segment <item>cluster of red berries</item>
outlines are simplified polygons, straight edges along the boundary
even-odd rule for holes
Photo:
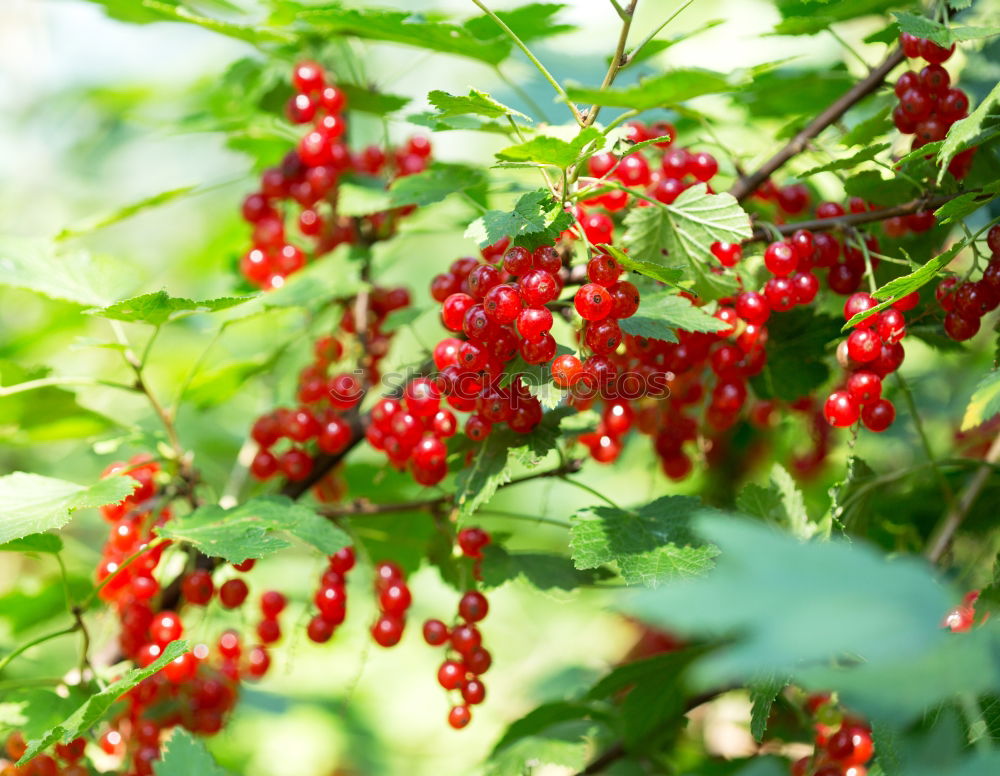
[[[1000,306],[1000,226],[994,226],[989,231],[987,237],[987,245],[993,255],[980,280],[961,282],[957,275],[950,275],[941,281],[935,291],[937,301],[945,312],[944,325],[945,333],[952,339],[958,341],[968,340],[979,331],[982,317]]]
[[[353,548],[347,546],[329,557],[328,566],[321,578],[319,587],[313,599],[318,611],[312,618],[307,627],[308,638],[315,643],[324,643],[330,640],[337,627],[343,623],[346,617],[346,605],[347,601],[346,574],[353,569],[355,564],[355,556]]]
[[[6,740],[4,750],[10,761],[0,756],[0,776],[89,776],[90,772],[81,761],[85,753],[86,741],[82,738],[75,739],[68,744],[56,744],[54,748],[55,757],[45,754],[39,754],[24,766],[19,767],[14,765],[26,752],[29,745],[21,731],[14,731]]]
[[[314,361],[300,372],[297,395],[299,406],[293,409],[279,408],[258,418],[252,427],[251,436],[260,448],[251,462],[250,472],[257,480],[267,480],[280,472],[288,481],[302,481],[312,473],[316,453],[306,446],[312,441],[320,453],[336,454],[345,450],[353,441],[352,427],[341,413],[355,408],[364,396],[365,386],[356,373],[333,370],[345,353],[338,338],[329,334],[314,342]],[[409,305],[410,297],[405,288],[376,289],[371,292],[368,304],[369,314],[365,336],[365,353],[358,370],[368,384],[378,380],[378,364],[388,351],[391,334],[381,331],[388,314]],[[339,326],[346,334],[357,334],[353,303],[348,302]],[[291,443],[284,452],[276,452],[274,448],[284,438]]]
[[[408,587],[402,570],[394,562],[384,561],[377,564],[375,570],[375,591],[380,614],[371,628],[372,637],[378,645],[386,648],[394,646],[401,640],[405,626],[405,616],[412,602],[412,596]]]
[[[482,645],[482,636],[476,624],[486,617],[489,607],[486,597],[478,591],[471,590],[464,593],[458,604],[457,620],[451,628],[439,619],[428,619],[423,626],[424,639],[430,646],[445,646],[448,652],[437,673],[438,683],[447,691],[457,691],[461,696],[461,702],[453,704],[448,715],[448,723],[455,729],[464,728],[471,720],[470,707],[482,703],[485,699],[485,686],[480,677],[487,671],[493,661],[491,655]]]
[[[519,246],[513,246],[505,239],[482,250],[482,260],[463,258],[453,262],[448,272],[437,275],[431,282],[431,295],[442,304],[441,316],[444,327],[466,338],[448,337],[435,346],[434,360],[439,372],[437,383],[441,394],[453,409],[471,413],[464,426],[466,435],[477,442],[485,439],[496,424],[505,424],[517,433],[529,433],[542,419],[542,408],[516,375],[509,385],[502,385],[504,366],[519,355],[527,364],[545,364],[556,355],[556,343],[549,332],[554,321],[547,305],[558,297],[566,280],[562,259],[553,246],[541,246],[533,252]]]
[[[815,748],[813,755],[801,758],[791,765],[791,776],[866,776],[868,770],[866,766],[874,755],[874,748],[870,728],[863,720],[844,714],[827,694],[809,696],[806,702],[806,709],[814,716]]]
[[[380,399],[371,411],[369,424],[366,430],[366,438],[372,447],[385,453],[393,465],[400,469],[409,468],[415,481],[422,485],[431,486],[441,481],[447,473],[446,459],[449,452],[444,441],[457,432],[457,419],[451,411],[441,406],[441,392],[437,381],[421,377],[412,380],[406,385],[401,399],[387,397]]]
[[[932,142],[943,140],[952,124],[968,115],[969,97],[960,89],[952,88],[949,72],[941,65],[950,58],[956,46],[945,48],[929,40],[916,37],[908,33],[901,33],[900,42],[904,53],[909,59],[920,58],[929,63],[918,72],[908,70],[901,75],[895,85],[894,90],[899,101],[892,113],[895,126],[901,133],[914,135],[912,146],[914,150]],[[960,179],[967,175],[976,149],[972,147],[953,156],[948,169],[955,178]]]
[[[905,354],[901,341],[906,335],[904,312],[911,310],[919,303],[919,295],[914,292],[896,300],[891,306],[859,322],[844,341],[838,345],[837,360],[849,372],[844,386],[830,394],[824,405],[824,414],[830,425],[837,427],[850,427],[860,418],[865,427],[874,432],[884,432],[895,420],[895,408],[889,400],[882,397],[882,382],[887,375],[897,370],[903,362]],[[843,307],[845,320],[875,307],[878,303],[869,293],[857,292],[850,296]]]
[[[306,252],[288,239],[283,204],[298,208],[297,230],[315,257],[324,254],[341,244],[352,244],[363,238],[369,242],[391,236],[399,217],[411,212],[412,208],[381,212],[359,219],[337,216],[338,181],[345,174],[397,177],[422,171],[427,167],[431,152],[429,140],[419,136],[411,138],[405,147],[389,153],[374,145],[358,153],[351,153],[344,141],[347,125],[344,114],[348,102],[343,91],[328,82],[323,68],[315,62],[303,61],[294,68],[292,78],[295,93],[288,102],[286,114],[293,123],[313,125],[278,165],[262,172],[260,190],[245,197],[242,207],[242,216],[252,227],[253,248],[243,256],[240,263],[241,272],[249,281],[265,289],[280,287],[288,276],[300,270],[307,261]]]
[[[477,579],[481,579],[481,565],[484,548],[492,542],[492,536],[486,531],[477,527],[470,527],[459,530],[457,537],[457,544],[462,555],[473,560],[473,576]]]

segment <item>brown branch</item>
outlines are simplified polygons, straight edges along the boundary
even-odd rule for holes
[[[619,36],[615,52],[612,58],[607,72],[601,86],[602,91],[610,87],[614,81],[619,71],[627,62],[625,51],[630,30],[638,0],[630,0],[628,6],[621,9],[622,26]],[[588,127],[594,124],[601,109],[600,105],[595,104],[583,115],[583,127]]]
[[[801,228],[814,232],[853,227],[883,221],[891,218],[910,215],[925,210],[933,210],[958,197],[971,192],[960,192],[955,194],[922,197],[903,204],[887,208],[847,214],[833,218],[805,220],[778,225],[772,229],[759,226],[755,227],[753,235],[747,242],[763,241],[772,239],[775,230],[782,235],[790,235]]]
[[[885,60],[860,81],[823,111],[773,156],[747,177],[738,179],[729,192],[739,201],[745,200],[766,180],[793,157],[805,150],[810,140],[816,137],[825,129],[836,122],[854,105],[873,92],[883,83],[890,72],[905,59],[903,52],[897,47],[892,50]]]
[[[980,466],[974,474],[954,505],[937,528],[929,541],[926,556],[931,563],[937,563],[949,547],[955,534],[988,481],[989,476],[993,471],[993,466],[1000,458],[1000,434],[994,440]]]

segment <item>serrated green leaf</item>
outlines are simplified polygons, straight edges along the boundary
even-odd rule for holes
[[[891,116],[893,105],[886,104],[874,114],[868,118],[861,121],[849,130],[841,139],[841,143],[846,147],[871,144],[877,137],[883,136],[893,128]]]
[[[198,301],[170,296],[167,292],[161,290],[116,302],[110,305],[86,310],[87,314],[119,321],[145,323],[157,326],[191,313],[215,312],[232,308],[257,298],[257,295],[241,297],[222,297]]]
[[[184,2],[165,2],[161,0],[88,0],[104,7],[107,14],[113,18],[134,23],[144,24],[159,21],[170,21],[190,23],[220,34],[253,44],[294,41],[294,36],[286,32],[261,25],[239,24],[208,17],[193,11]]]
[[[557,22],[554,17],[565,8],[566,4],[556,3],[530,3],[513,9],[494,12],[523,42],[546,38],[572,31],[576,29],[573,25]],[[467,20],[464,25],[471,33],[484,40],[490,40],[503,34],[494,20],[489,15],[481,15]]]
[[[410,98],[394,94],[379,91],[368,86],[360,86],[345,82],[337,85],[344,92],[351,111],[360,111],[379,116],[387,116],[400,110],[411,102]]]
[[[668,261],[673,264],[686,261],[691,271],[695,293],[706,301],[730,294],[735,288],[733,278],[726,275],[716,275],[709,270],[710,262],[714,261],[709,247],[715,242],[739,242],[750,237],[752,232],[749,217],[730,194],[709,194],[703,184],[686,189],[672,205],[658,204],[632,210],[626,217],[624,222],[626,229],[623,240],[631,258],[649,264],[665,266]]]
[[[979,105],[966,117],[957,121],[950,127],[941,147],[937,154],[937,161],[940,167],[938,178],[938,183],[940,183],[953,157],[976,137],[994,105],[1000,101],[1000,83],[997,83]]]
[[[201,741],[182,728],[176,727],[166,744],[161,759],[154,762],[154,776],[215,776],[225,776],[227,772],[218,765]]]
[[[879,154],[892,146],[888,143],[869,145],[849,157],[835,160],[823,165],[812,168],[800,174],[800,177],[808,177],[820,173],[852,169],[865,162],[873,160]]]
[[[588,127],[580,132],[572,141],[566,141],[556,137],[545,135],[538,135],[528,141],[507,148],[495,154],[498,160],[509,162],[528,162],[557,167],[563,169],[567,168],[580,159],[585,150],[593,143],[603,139],[603,135],[595,127]]]
[[[974,391],[967,407],[962,421],[961,430],[966,431],[988,421],[1000,413],[1000,370],[995,370],[988,373],[979,383]]]
[[[542,590],[558,589],[569,591],[590,584],[599,579],[611,576],[602,570],[580,570],[575,567],[570,559],[562,555],[537,552],[509,552],[498,545],[492,544],[484,548],[482,566],[482,581],[488,588],[495,588],[511,580],[522,578],[532,585]]]
[[[803,496],[794,480],[785,468],[776,462],[771,469],[768,486],[763,487],[751,482],[741,490],[736,499],[737,508],[749,515],[784,526],[797,536],[804,539],[812,536],[818,531],[818,525],[810,521],[806,510]]]
[[[749,686],[751,706],[751,734],[758,743],[762,742],[767,728],[767,724],[773,704],[781,690],[786,686],[787,681],[784,677],[772,676],[755,679]]]
[[[608,244],[600,244],[598,247],[613,256],[620,265],[627,269],[645,276],[674,286],[684,278],[684,267],[672,266],[665,266],[661,264],[639,260],[632,257],[621,250]]]
[[[56,235],[55,240],[63,240],[78,237],[93,231],[118,223],[142,212],[177,200],[194,193],[200,193],[200,187],[193,185],[177,188],[158,193],[121,207],[113,211],[91,218],[84,222],[62,230]]]
[[[12,552],[56,554],[63,550],[63,541],[58,535],[46,533],[35,533],[0,544],[0,552]]]
[[[509,116],[515,116],[529,121],[528,116],[495,100],[487,93],[472,88],[467,96],[453,95],[440,90],[431,91],[428,95],[428,100],[437,110],[436,117],[441,118],[468,115],[482,116],[488,118],[503,118]]]
[[[73,712],[87,697],[86,692],[79,685],[61,688],[62,694],[47,688],[29,687],[5,690],[0,706],[0,737],[6,738],[9,734],[18,731],[28,740],[43,736]],[[61,611],[65,612],[64,604]]]
[[[966,247],[966,242],[960,241],[944,252],[933,258],[912,273],[891,280],[873,293],[874,297],[882,301],[874,307],[861,313],[855,315],[843,325],[842,331],[846,331],[855,326],[862,321],[886,308],[896,300],[918,290],[935,277],[937,273],[951,262],[960,251]]]
[[[577,85],[569,85],[566,89],[569,99],[578,102],[643,111],[655,108],[670,107],[702,95],[726,92],[735,89],[740,84],[732,82],[725,74],[694,68],[678,68],[662,74],[643,79],[633,86],[614,88],[585,87]]]
[[[422,14],[379,8],[346,8],[337,3],[316,4],[281,0],[272,18],[273,24],[295,23],[323,35],[351,35],[364,39],[390,42],[438,52],[461,56],[496,65],[505,60],[511,50],[511,42],[505,38],[497,37],[485,40],[473,34],[463,26],[444,22],[440,19],[429,20]]]
[[[411,205],[425,206],[442,200],[451,194],[466,191],[483,185],[488,181],[485,172],[479,169],[465,165],[434,162],[423,172],[398,178],[390,186],[390,203],[392,207]]]
[[[47,731],[44,736],[31,740],[23,757],[18,761],[18,765],[23,765],[40,753],[57,742],[65,744],[80,736],[104,718],[118,699],[146,678],[153,675],[170,662],[188,651],[187,641],[173,641],[164,648],[162,654],[147,667],[132,669],[121,678],[99,692],[92,695],[67,718]]]
[[[844,185],[845,191],[848,196],[856,196],[878,205],[887,206],[902,204],[911,200],[921,193],[912,182],[901,177],[883,178],[881,172],[877,170],[864,170],[848,178]]]
[[[841,0],[837,2],[827,2],[823,0],[801,0],[797,2],[788,2],[784,0],[779,4],[783,19],[775,28],[773,33],[784,35],[802,35],[813,34],[823,31],[836,22],[872,14],[881,13],[892,7],[898,7],[898,2],[891,0]]]
[[[928,39],[941,46],[948,47],[955,43],[1000,35],[1000,27],[975,27],[963,26],[951,27],[924,16],[918,16],[905,12],[897,12],[892,13],[897,20],[900,31],[909,33],[918,37]]]
[[[102,306],[113,303],[132,281],[133,273],[128,265],[105,256],[94,255],[82,250],[61,251],[54,241],[37,238],[0,237],[0,284],[31,290],[52,298],[90,306]]]
[[[1000,183],[986,187],[980,191],[966,193],[958,196],[940,206],[934,213],[938,225],[945,225],[961,221],[973,213],[993,202],[1000,190]]]
[[[685,496],[665,496],[635,510],[629,511],[602,505],[584,508],[571,516],[570,543],[574,563],[578,569],[589,569],[613,562],[617,563],[627,584],[641,584],[654,587],[665,580],[699,575],[710,569],[717,550],[694,537],[689,528],[691,518],[705,508],[696,498]]]
[[[113,476],[102,479],[90,486],[84,486],[63,480],[21,472],[15,472],[0,479],[0,544],[60,527],[68,523],[73,512],[82,508],[94,508],[121,501],[135,489],[137,482],[126,476]]]
[[[338,184],[337,211],[340,216],[359,217],[389,210],[391,206],[391,201],[389,193],[380,182],[370,185],[360,182],[344,180]]]
[[[673,330],[693,332],[714,332],[726,328],[726,324],[696,306],[686,297],[668,292],[643,296],[638,310],[632,317],[618,321],[622,330],[632,335],[674,342],[678,340]]]
[[[881,553],[861,543],[837,541],[803,543],[764,524],[723,516],[698,516],[693,530],[720,549],[714,572],[636,595],[628,609],[651,623],[686,636],[734,637],[734,641],[702,660],[695,670],[700,683],[724,682],[772,673],[797,677],[812,676],[815,665],[829,684],[807,683],[810,688],[840,689],[858,669],[856,662],[833,669],[825,668],[844,655],[858,656],[868,675],[891,668],[897,661],[919,660],[938,649],[949,637],[938,628],[941,616],[954,600],[921,560],[896,558],[888,561]]]
[[[839,322],[835,317],[806,307],[798,307],[790,311],[772,315],[768,322],[769,337],[766,346],[767,362],[762,372],[751,379],[755,393],[762,398],[778,398],[790,402],[813,392],[828,379],[830,370],[826,363],[826,348],[839,334]]]
[[[259,559],[291,545],[285,535],[289,534],[315,547],[324,555],[330,555],[351,544],[350,538],[342,530],[310,508],[281,496],[265,496],[252,499],[231,509],[225,509],[217,505],[205,505],[188,514],[174,519],[156,529],[160,536],[190,544],[211,557],[220,557],[231,563],[238,563],[251,558]]]
[[[508,461],[508,447],[511,441],[510,434],[499,431],[491,434],[480,447],[469,464],[457,474],[456,483],[455,503],[460,515],[469,515],[492,498],[500,486],[510,481],[511,477]]]
[[[470,224],[465,233],[466,237],[475,240],[481,247],[492,244],[506,236],[511,237],[516,243],[531,247],[532,243],[551,244],[559,234],[572,224],[572,219],[547,191],[539,190],[526,193],[520,197],[511,211],[490,210]]]
[[[830,488],[829,493],[831,500],[830,512],[832,520],[843,526],[857,525],[866,515],[871,492],[868,488],[869,483],[876,477],[875,473],[863,459],[853,455],[848,458],[845,477]]]
[[[523,776],[527,767],[533,767],[540,762],[566,766],[576,771],[582,769],[586,762],[588,747],[584,737],[593,727],[590,707],[581,703],[555,702],[539,706],[524,717],[511,724],[490,755],[486,770],[487,776]]]

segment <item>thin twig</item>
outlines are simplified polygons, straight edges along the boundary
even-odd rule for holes
[[[949,546],[955,534],[988,481],[989,475],[994,472],[993,466],[1000,458],[1000,435],[998,435],[991,445],[982,463],[934,533],[928,543],[926,557],[933,563],[938,562]]]
[[[583,119],[577,107],[569,98],[565,90],[513,30],[480,0],[471,0],[474,4],[487,14],[522,51],[539,71],[569,108],[578,124],[584,126]]]
[[[611,86],[620,69],[625,63],[625,51],[628,37],[638,0],[630,0],[628,7],[624,9],[616,3],[616,7],[623,22],[615,51],[601,86],[602,91]],[[586,127],[591,126],[595,122],[602,106],[595,104],[587,111],[582,125]]]
[[[883,62],[815,118],[782,148],[755,171],[744,179],[738,179],[729,192],[739,201],[745,200],[767,179],[793,157],[805,150],[810,140],[818,135],[825,129],[836,122],[854,105],[877,89],[884,81],[890,72],[905,59],[902,50],[897,47],[893,49]]]
[[[682,5],[676,11],[655,29],[626,56],[621,67],[622,69],[632,64],[640,51],[647,45],[654,40],[659,33],[672,21],[692,4],[695,0],[688,0]]]
[[[40,636],[18,647],[0,660],[0,673],[17,657],[33,647],[64,635],[68,635],[76,632],[79,628],[79,624],[75,621],[72,625],[63,629]]]

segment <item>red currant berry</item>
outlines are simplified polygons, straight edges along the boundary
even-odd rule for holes
[[[735,301],[735,309],[740,318],[750,324],[760,325],[767,321],[771,311],[770,305],[764,296],[754,291],[748,291],[738,294]]]
[[[232,609],[241,606],[247,597],[249,590],[247,584],[242,579],[236,578],[226,581],[219,589],[219,597],[222,604],[225,608]]]
[[[423,626],[423,635],[426,642],[432,646],[440,646],[446,643],[450,638],[450,633],[446,624],[440,620],[434,619],[426,621]]]
[[[448,690],[457,689],[464,679],[466,669],[464,665],[454,660],[445,660],[439,668],[437,676],[438,682],[443,689]]]
[[[787,276],[795,271],[798,263],[798,255],[792,245],[786,242],[773,242],[766,248],[764,259],[765,265],[772,274],[781,277]]]
[[[476,679],[472,679],[464,682],[461,687],[461,691],[463,698],[468,705],[475,705],[483,703],[486,694],[485,685],[480,681]]]
[[[611,295],[605,287],[594,283],[587,283],[577,291],[574,300],[576,310],[585,320],[595,321],[607,318],[611,311],[612,307]]]
[[[315,615],[310,621],[307,628],[307,635],[310,640],[316,643],[325,643],[331,638],[335,627],[334,624],[327,620],[321,615]]]
[[[386,614],[382,616],[376,621],[371,630],[373,638],[378,645],[384,647],[391,647],[399,643],[401,639],[404,627],[404,621],[398,617]]]
[[[552,327],[554,321],[551,313],[546,307],[527,307],[519,315],[516,322],[518,333],[524,338],[530,340],[538,339],[542,334],[547,333]]]
[[[520,291],[526,305],[530,307],[541,307],[558,297],[559,289],[556,279],[551,273],[538,269],[534,269],[522,276],[519,281]]]
[[[852,425],[858,420],[859,414],[858,404],[847,391],[836,391],[827,398],[824,407],[824,415],[829,424],[836,427],[847,427]]]
[[[459,705],[451,708],[448,717],[448,722],[451,727],[455,729],[461,729],[467,726],[471,720],[471,713],[467,705]]]
[[[732,267],[736,265],[742,257],[742,249],[740,243],[715,242],[709,247],[712,253],[724,267]]]
[[[459,603],[459,616],[470,623],[478,622],[485,618],[488,612],[489,607],[486,597],[477,591],[468,591],[462,597]]]

